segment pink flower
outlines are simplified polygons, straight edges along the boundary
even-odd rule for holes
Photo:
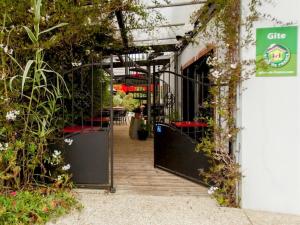
[[[12,196],[16,196],[18,194],[16,193],[18,192],[14,191],[9,194]]]

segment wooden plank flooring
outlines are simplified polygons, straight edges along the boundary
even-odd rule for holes
[[[154,168],[153,145],[153,140],[151,137],[146,141],[133,140],[129,138],[129,133],[128,126],[120,125],[114,125],[114,175],[115,185],[117,189],[117,193],[131,193],[138,194],[161,195],[184,195],[203,196],[207,196],[207,188],[161,170]]]

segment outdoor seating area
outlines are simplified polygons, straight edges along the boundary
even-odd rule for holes
[[[248,215],[240,213],[248,209],[300,215],[299,137],[300,125],[299,112],[300,106],[298,57],[300,36],[298,30],[300,1],[292,0],[74,0],[32,0],[28,1],[0,0],[0,225],[19,225],[46,224],[64,214],[75,215],[83,202],[87,209],[78,218],[56,224],[73,225],[199,225],[207,224],[201,219],[204,214],[226,216],[226,211],[220,207],[240,208],[237,219],[230,213],[228,225],[260,225],[261,219],[252,221]],[[300,220],[286,223],[277,219],[272,225],[300,225]],[[202,204],[211,204],[209,208],[223,211],[218,213],[203,212]],[[150,217],[135,216],[136,212],[143,212]],[[225,220],[218,218],[219,225],[226,225]],[[88,197],[94,190],[96,194],[94,199]],[[118,208],[112,205],[119,201]]]
[[[113,107],[113,120],[115,125],[118,125],[127,124],[128,120],[127,122],[128,116],[128,112],[125,108],[121,107]]]

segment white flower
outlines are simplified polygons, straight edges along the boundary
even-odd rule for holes
[[[210,195],[214,194],[216,190],[217,192],[218,188],[219,187],[215,187],[213,186],[209,188],[208,193]]]
[[[213,58],[210,56],[209,56],[206,61],[207,65],[212,66],[216,66],[218,62],[217,61],[217,57],[213,57]]]
[[[6,120],[9,121],[14,121],[16,118],[16,114],[12,111],[8,112],[7,112],[6,116]]]
[[[8,143],[3,143],[5,144],[0,143],[0,151],[6,151],[8,148]]]
[[[73,67],[81,66],[82,64],[82,62],[77,62],[79,63],[75,62],[73,62],[71,63]]]
[[[218,79],[222,74],[220,71],[216,70],[214,70],[211,74],[214,78]]]
[[[87,20],[89,25],[91,25],[92,22],[90,17],[88,17]]]
[[[86,55],[90,55],[91,52],[88,48],[85,52]]]
[[[54,153],[52,154],[54,158],[58,158],[61,154],[61,152],[57,150],[54,150]]]
[[[6,116],[6,120],[9,121],[14,121],[16,119],[17,115],[21,114],[19,113],[21,112],[17,110],[14,110],[7,112]]]
[[[13,25],[11,25],[10,28],[13,29],[16,27]]]
[[[64,142],[67,143],[69,144],[67,145],[72,145],[73,141],[73,139],[65,139]]]
[[[0,44],[0,48],[4,48],[4,44]]]
[[[64,166],[63,165],[62,170],[66,171],[70,169],[71,165],[70,167],[70,164],[68,164]]]
[[[33,13],[34,12],[34,8],[32,7],[29,9],[28,10],[29,13]]]
[[[10,49],[8,52],[9,55],[12,55],[13,53],[13,49]]]
[[[7,53],[8,51],[8,46],[5,46],[4,48],[4,52]]]
[[[231,69],[236,69],[237,68],[237,64],[235,63],[230,65]]]
[[[50,17],[47,13],[45,17],[45,18],[47,22],[49,22],[47,21],[51,18]]]
[[[230,138],[233,136],[230,134],[227,135],[229,139]]]
[[[57,178],[58,181],[62,180],[62,176],[60,174]]]

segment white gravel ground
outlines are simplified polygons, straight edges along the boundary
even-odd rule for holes
[[[138,225],[255,225],[300,225],[300,217],[296,216],[258,212],[253,211],[218,207],[212,199],[202,196],[155,196],[147,195],[117,194],[107,194],[102,191],[82,190],[77,190],[79,198],[84,206],[84,209],[80,212],[74,212],[64,217],[49,223],[46,225]]]

